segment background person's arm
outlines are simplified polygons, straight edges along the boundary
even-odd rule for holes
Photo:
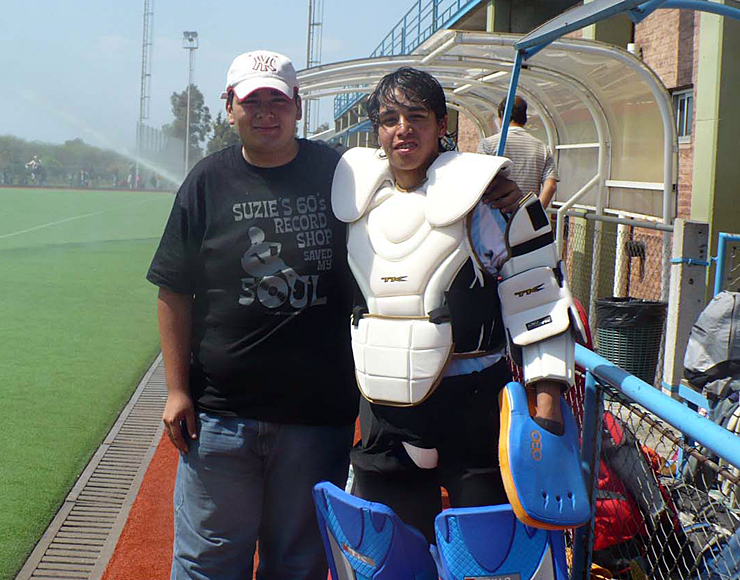
[[[157,303],[157,310],[162,351],[168,388],[168,396],[163,415],[165,430],[173,444],[182,453],[188,452],[188,444],[183,436],[182,421],[186,424],[188,434],[192,439],[196,439],[196,425],[194,407],[190,394],[189,381],[191,352],[192,296],[173,292],[160,286]]]
[[[556,192],[557,188],[557,179],[549,178],[544,181],[539,198],[542,205],[544,209],[547,209]]]

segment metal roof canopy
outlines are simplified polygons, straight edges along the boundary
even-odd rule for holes
[[[708,12],[740,20],[740,9],[711,0],[593,0],[572,8],[546,22],[529,33],[516,44],[516,50],[524,50],[524,57],[528,58],[552,41],[568,33],[623,12],[627,14],[632,21],[638,24],[657,9],[687,9]]]
[[[518,87],[529,103],[529,129],[548,143],[555,154],[561,180],[556,198],[563,212],[575,204],[595,209],[598,214],[607,211],[653,216],[669,224],[675,216],[675,193],[673,189],[677,140],[670,95],[657,77],[642,61],[623,49],[594,41],[567,38],[554,41],[531,57],[521,70]],[[445,90],[449,106],[460,111],[473,121],[481,137],[491,134],[498,104],[507,93],[521,35],[440,30],[409,55],[352,60],[301,70],[298,74],[303,98],[316,98],[339,94],[371,91],[382,76],[402,66],[411,66],[427,71],[438,79]]]

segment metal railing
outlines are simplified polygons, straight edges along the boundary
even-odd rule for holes
[[[718,244],[717,268],[715,273],[714,296],[723,290],[736,291],[740,291],[740,235],[736,235],[727,233],[719,233]]]
[[[417,0],[401,19],[390,31],[370,55],[372,57],[408,54],[412,52],[438,30],[446,28],[482,1],[480,0]],[[364,97],[364,93],[350,93],[336,96],[334,102],[334,118],[340,116]]]
[[[597,299],[617,297],[627,299],[654,301],[664,301],[670,278],[665,275],[664,266],[666,259],[665,248],[671,246],[672,233],[659,223],[654,229],[640,225],[626,225],[622,219],[619,223],[608,223],[609,216],[596,216],[589,214],[586,219],[579,220],[570,215],[563,233],[563,258],[572,294],[586,307],[591,331],[598,349],[599,336],[597,314]],[[659,348],[654,368],[658,370],[657,382],[662,376],[664,349]],[[652,329],[659,334],[658,345],[664,332],[664,327]]]
[[[739,494],[740,440],[736,434],[704,417],[579,344],[576,348],[576,362],[586,373],[576,400],[585,402],[573,410],[583,426],[582,463],[584,474],[591,483],[593,515],[590,525],[577,529],[573,541],[572,578],[588,578],[592,564],[605,568],[616,578],[649,578],[658,580],[735,578],[740,565],[740,510]],[[643,472],[635,465],[615,465],[616,456],[607,457],[601,448],[605,414],[635,438],[637,448],[631,458],[642,465]],[[625,485],[620,491],[631,508],[626,514],[609,510],[615,491],[608,487],[607,465],[617,472],[634,474],[632,485]],[[619,537],[619,530],[630,530],[629,537]]]

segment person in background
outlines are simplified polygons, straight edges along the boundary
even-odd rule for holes
[[[326,580],[328,570],[312,499],[312,486],[323,479],[344,487],[358,406],[347,323],[354,288],[346,260],[345,225],[334,218],[329,207],[332,175],[341,154],[326,144],[295,138],[296,124],[302,113],[295,69],[287,56],[259,49],[236,57],[228,70],[225,97],[228,120],[237,130],[241,141],[199,161],[183,182],[146,278],[159,287],[158,318],[169,393],[163,417],[166,433],[180,454],[175,491],[175,535],[172,578],[227,579],[252,580],[255,548],[259,539],[258,578],[288,580]]]
[[[516,96],[512,110],[510,124],[505,145],[504,156],[513,161],[509,176],[519,187],[525,193],[532,191],[538,196],[543,207],[547,209],[556,192],[558,177],[554,161],[548,146],[527,132],[524,126],[527,122],[527,101],[521,97]],[[490,155],[497,155],[500,135],[498,134],[482,139],[478,145],[477,152]],[[498,107],[499,128],[501,127],[507,98],[503,98]]]

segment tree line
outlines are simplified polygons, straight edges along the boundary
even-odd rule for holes
[[[190,151],[189,158],[192,164],[199,160],[204,156],[220,150],[228,146],[239,142],[238,135],[221,110],[213,120],[209,108],[205,104],[204,96],[195,84],[192,84],[190,98]],[[185,141],[187,122],[187,89],[180,93],[174,92],[170,98],[172,114],[174,118],[173,122],[162,127],[165,134]],[[201,145],[207,140],[205,152]]]
[[[0,185],[51,185],[56,186],[110,188],[123,187],[170,187],[177,184],[164,184],[163,177],[150,170],[139,168],[139,182],[134,182],[136,174],[135,166],[131,159],[117,152],[88,144],[79,138],[56,144],[26,140],[10,135],[0,135]],[[190,146],[190,164],[192,165],[204,156],[239,141],[238,135],[220,111],[214,120],[197,85],[191,85]],[[174,121],[161,127],[164,134],[185,141],[187,109],[187,90],[173,93],[170,100]]]

